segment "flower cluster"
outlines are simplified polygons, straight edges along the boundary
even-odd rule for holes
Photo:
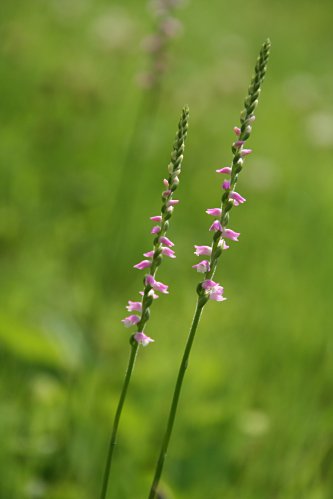
[[[235,189],[239,174],[243,168],[244,162],[244,158],[252,152],[251,148],[247,150],[244,146],[251,134],[252,128],[252,124],[255,119],[254,111],[258,103],[261,85],[265,76],[270,46],[270,42],[268,39],[264,44],[260,52],[255,68],[255,73],[252,79],[240,118],[240,127],[234,127],[234,131],[236,138],[232,145],[232,149],[233,157],[231,165],[215,170],[219,174],[225,174],[229,177],[223,181],[222,186],[223,193],[221,199],[221,206],[216,208],[210,208],[206,210],[207,214],[216,218],[208,230],[214,232],[213,241],[211,246],[195,246],[195,253],[197,256],[206,255],[209,259],[202,260],[197,264],[192,266],[199,272],[205,274],[205,279],[198,287],[198,293],[202,300],[202,304],[206,303],[208,299],[219,301],[223,301],[223,289],[219,284],[212,281],[218,261],[222,251],[229,248],[225,240],[238,241],[239,233],[227,227],[230,215],[230,210],[234,207],[244,203],[246,200],[242,195],[235,191]]]
[[[128,301],[127,310],[130,312],[135,312],[122,320],[125,327],[137,326],[137,331],[130,339],[144,346],[155,340],[144,334],[144,328],[150,316],[150,308],[154,300],[158,298],[158,293],[168,294],[168,286],[165,284],[156,280],[156,273],[158,268],[162,262],[163,256],[171,258],[175,258],[174,244],[166,235],[175,206],[179,203],[179,200],[173,199],[173,195],[178,186],[185,144],[185,140],[187,135],[189,113],[188,108],[184,108],[180,119],[171,157],[171,160],[168,166],[168,178],[163,180],[163,185],[161,214],[150,217],[151,221],[157,224],[151,229],[151,233],[155,236],[153,243],[153,249],[143,254],[145,258],[133,267],[140,270],[149,269],[149,273],[144,277],[144,290],[140,292],[142,297],[141,301]]]

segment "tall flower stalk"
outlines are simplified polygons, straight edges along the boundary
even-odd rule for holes
[[[206,259],[193,266],[199,272],[204,274],[204,278],[197,287],[198,298],[194,316],[180,366],[170,409],[167,425],[156,466],[155,473],[148,499],[156,499],[158,492],[158,487],[163,468],[175,420],[181,390],[190,355],[191,349],[204,307],[209,300],[224,301],[224,289],[219,283],[212,281],[223,250],[228,249],[226,239],[233,241],[238,241],[239,233],[227,228],[232,208],[245,202],[245,198],[235,191],[238,177],[243,168],[245,157],[253,151],[244,147],[251,134],[252,124],[255,119],[254,112],[257,106],[262,83],[264,79],[270,50],[270,43],[268,39],[262,46],[255,68],[255,72],[248,90],[248,94],[245,100],[244,107],[240,117],[240,126],[234,128],[236,139],[232,146],[233,159],[230,165],[216,171],[221,174],[226,174],[230,177],[222,183],[223,192],[220,207],[207,209],[206,214],[216,217],[209,230],[215,232],[210,246],[195,246],[195,254],[199,256],[206,255]]]
[[[152,0],[149,4],[153,15],[155,19],[155,25],[154,32],[146,37],[143,44],[145,50],[149,55],[148,69],[139,76],[139,82],[143,87],[156,93],[158,93],[162,85],[165,74],[168,68],[168,48],[170,41],[180,33],[182,29],[182,24],[175,16],[175,11],[182,5],[182,0]]]
[[[164,189],[162,193],[162,199],[161,214],[149,218],[156,223],[150,231],[154,236],[153,249],[143,254],[145,258],[133,267],[140,270],[149,269],[149,273],[145,274],[143,291],[140,292],[141,301],[128,301],[127,310],[133,313],[121,321],[127,327],[136,326],[136,332],[130,336],[130,354],[126,373],[114,419],[106,462],[100,499],[106,499],[114,449],[117,442],[117,434],[122,411],[133,370],[138,350],[140,345],[145,346],[155,341],[144,333],[145,329],[150,317],[150,311],[153,301],[158,298],[158,292],[168,295],[168,286],[156,280],[156,274],[164,256],[175,258],[175,253],[173,249],[174,243],[167,237],[167,233],[174,208],[180,202],[172,197],[178,187],[188,126],[189,111],[186,106],[182,111],[168,169],[168,178],[163,180]]]

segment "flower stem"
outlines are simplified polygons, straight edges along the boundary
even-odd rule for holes
[[[192,346],[201,315],[205,304],[201,302],[200,297],[199,299],[196,308],[191,328],[188,337],[182,360],[180,366],[174,392],[169,414],[166,430],[162,443],[159,457],[156,466],[155,474],[148,499],[155,499],[160,478],[162,473],[170,439],[172,432],[176,415],[179,399],[184,378],[187,367]]]
[[[106,499],[108,487],[109,478],[111,469],[113,453],[117,442],[117,435],[119,423],[130,380],[133,370],[138,349],[139,344],[135,341],[131,343],[131,350],[126,373],[122,389],[117,408],[114,419],[112,432],[111,434],[108,451],[104,473],[103,480],[102,489],[100,499]]]

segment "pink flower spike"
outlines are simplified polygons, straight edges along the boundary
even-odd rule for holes
[[[167,179],[163,179],[163,183],[165,187],[168,187],[169,185],[169,181]]]
[[[232,168],[230,167],[224,167],[220,169],[217,169],[216,171],[217,173],[226,174],[231,174]]]
[[[210,208],[212,209],[207,209],[206,212],[207,214],[218,217],[221,217],[222,213],[222,209],[220,208]]]
[[[127,305],[126,308],[129,312],[132,311],[137,311],[141,312],[142,310],[142,303],[140,302],[136,302],[129,300]]]
[[[169,239],[165,236],[163,236],[160,238],[160,242],[166,246],[169,247],[173,247],[174,245],[174,243]]]
[[[134,337],[138,344],[139,344],[145,347],[146,346],[150,343],[155,341],[153,339],[147,336],[142,332],[137,332],[134,336]]]
[[[205,260],[204,260],[193,266],[191,267],[195,269],[200,273],[205,273],[210,271],[210,265],[209,261]]]
[[[205,255],[211,255],[212,251],[212,248],[209,246],[200,246],[196,245],[194,246],[196,250],[194,253],[198,256]]]
[[[233,130],[236,135],[236,136],[240,136],[241,132],[241,129],[240,128],[235,126],[233,129]]]
[[[180,201],[176,199],[172,199],[168,201],[168,206],[173,206],[177,205]]]
[[[166,198],[170,196],[172,192],[171,190],[167,190],[162,193],[162,197]]]
[[[143,254],[143,255],[148,258],[152,258],[154,254],[154,250],[152,250],[150,251]]]
[[[158,215],[159,216],[154,216],[150,217],[150,220],[157,222],[161,222],[162,220],[162,216]]]
[[[230,188],[230,180],[225,180],[222,185],[222,188],[225,190],[229,190]]]
[[[238,193],[234,191],[230,193],[230,199],[231,197],[234,201],[234,205],[237,206],[240,204],[244,203],[247,200]]]
[[[131,327],[131,326],[136,324],[140,321],[140,317],[136,315],[130,315],[121,321],[124,325],[126,327]]]
[[[209,229],[209,231],[221,231],[221,233],[223,229],[222,228],[221,223],[217,220],[215,220]]]
[[[250,149],[242,149],[240,152],[240,154],[242,157],[248,155],[252,153],[252,150]]]
[[[176,258],[175,252],[171,249],[167,247],[162,247],[162,254],[171,258]]]
[[[153,284],[153,289],[156,291],[158,291],[164,294],[168,294],[168,285],[166,285],[161,282],[155,281],[154,286]]]
[[[151,231],[151,234],[156,234],[160,232],[161,230],[160,226],[154,226]]]
[[[206,290],[210,290],[219,284],[214,281],[208,279],[202,282],[202,288]]]
[[[238,242],[238,238],[240,234],[230,229],[223,229],[222,234],[222,236],[233,241],[234,241]]]
[[[148,260],[144,260],[135,265],[133,267],[140,270],[144,269],[148,267],[150,267],[152,262]]]

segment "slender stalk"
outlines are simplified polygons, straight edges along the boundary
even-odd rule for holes
[[[148,499],[156,499],[158,492],[158,485],[161,476],[174,423],[181,390],[192,346],[203,308],[209,299],[223,302],[223,287],[212,280],[216,271],[218,262],[225,244],[225,238],[237,241],[238,233],[226,228],[229,222],[230,212],[233,207],[245,201],[240,194],[234,191],[239,175],[243,168],[244,157],[252,151],[243,147],[251,134],[253,122],[255,118],[254,111],[257,106],[263,80],[265,76],[270,47],[269,38],[262,46],[255,68],[255,72],[251,82],[240,119],[240,127],[234,127],[238,140],[232,144],[232,165],[216,171],[220,173],[226,173],[230,174],[230,180],[224,182],[222,186],[224,192],[221,199],[221,207],[207,210],[208,214],[218,217],[209,229],[215,231],[211,247],[205,246],[195,246],[197,255],[203,254],[210,255],[210,261],[205,260],[193,266],[205,274],[204,280],[197,286],[197,292],[199,296],[195,313],[178,374],[166,429],[159,457],[156,466],[155,474]]]
[[[127,369],[121,393],[116,412],[114,420],[113,425],[108,451],[106,463],[104,472],[102,488],[100,499],[106,499],[108,487],[109,478],[111,469],[113,453],[117,442],[117,435],[119,423],[123,407],[132,373],[134,367],[135,361],[137,355],[138,347],[139,346],[137,342],[132,342],[131,350]]]
[[[141,303],[129,300],[127,310],[139,313],[125,318],[122,322],[128,327],[136,324],[137,332],[130,337],[131,350],[130,357],[114,420],[106,462],[100,499],[106,499],[114,450],[117,440],[117,433],[123,407],[134,367],[139,344],[145,346],[154,340],[144,334],[145,328],[150,317],[150,309],[154,300],[157,296],[154,291],[158,291],[162,293],[168,293],[168,286],[154,279],[163,259],[164,254],[174,258],[174,251],[169,247],[175,245],[166,237],[175,205],[180,201],[173,199],[174,193],[178,187],[188,127],[189,110],[186,106],[182,111],[168,166],[168,179],[164,179],[163,184],[161,215],[150,217],[154,222],[158,221],[160,225],[156,225],[151,232],[154,236],[153,245],[153,250],[143,254],[151,260],[144,260],[133,267],[141,270],[148,267],[151,269],[145,277]]]
[[[202,304],[199,297],[197,304],[192,324],[190,329],[178,374],[171,406],[168,419],[166,431],[163,440],[160,453],[157,464],[154,477],[149,496],[149,499],[155,499],[160,478],[162,473],[170,439],[172,432],[176,415],[178,404],[183,382],[189,359],[192,346],[203,309],[205,304]]]

